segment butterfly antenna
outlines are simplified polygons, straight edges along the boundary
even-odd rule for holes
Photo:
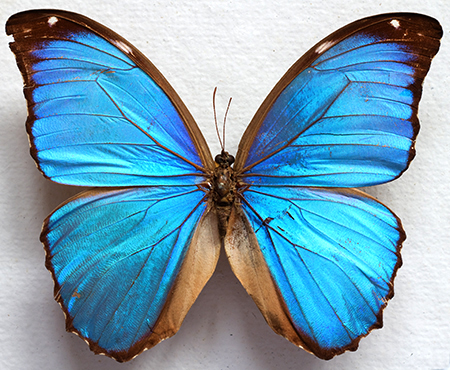
[[[215,125],[216,131],[222,151],[224,151],[224,146],[222,140],[220,136],[217,120],[217,117],[215,103],[215,99],[216,95],[217,87],[215,87],[213,93],[213,108]]]
[[[226,120],[228,112],[229,111],[232,99],[231,97],[230,97],[226,111],[224,116],[223,127],[223,149],[225,146],[225,134]]]

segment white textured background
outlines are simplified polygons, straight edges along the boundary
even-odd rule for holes
[[[4,24],[11,13],[34,8],[59,8],[82,13],[113,29],[131,42],[147,55],[175,88],[195,118],[215,154],[220,150],[214,131],[211,105],[213,87],[218,86],[218,116],[222,117],[228,97],[233,97],[227,128],[227,149],[233,153],[246,126],[262,101],[281,76],[310,47],[336,29],[359,18],[386,12],[404,11],[425,13],[439,19],[444,29],[443,43],[426,80],[420,108],[421,130],[417,144],[417,155],[410,169],[396,182],[367,190],[397,213],[402,220],[408,236],[403,249],[403,264],[395,283],[395,296],[385,311],[384,328],[373,332],[361,342],[358,352],[344,354],[330,361],[319,360],[273,333],[232,273],[225,258],[221,257],[215,274],[194,304],[178,334],[126,364],[119,364],[107,357],[93,355],[84,342],[74,335],[65,332],[63,313],[52,297],[53,283],[44,266],[44,253],[38,238],[43,218],[77,189],[53,184],[40,175],[28,153],[28,142],[24,127],[26,107],[22,92],[22,80],[4,34],[0,34],[0,186],[2,193],[0,200],[0,369],[259,369],[268,370],[299,369],[409,369],[434,370],[450,368],[450,199],[448,188],[450,179],[449,76],[449,50],[450,11],[447,0],[369,1],[330,0],[320,1],[243,1],[231,0],[161,1],[83,0],[60,1],[26,0],[2,0],[0,4],[0,23]]]

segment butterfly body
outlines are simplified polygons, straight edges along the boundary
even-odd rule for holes
[[[209,183],[209,191],[210,193],[208,197],[210,199],[217,214],[219,225],[219,232],[222,239],[225,237],[228,221],[233,204],[238,200],[239,189],[242,189],[243,185],[237,181],[235,172],[232,167],[235,158],[227,152],[223,151],[215,157],[216,168],[215,168],[211,179]]]
[[[292,66],[266,98],[247,128],[235,158],[224,151],[213,159],[200,130],[178,95],[152,63],[126,40],[104,26],[82,15],[58,10],[35,10],[12,15],[5,28],[16,40],[11,45],[24,80],[28,110],[27,129],[30,139],[31,153],[44,177],[63,184],[94,187],[62,204],[45,220],[41,236],[46,252],[46,264],[55,282],[55,298],[66,314],[66,328],[86,340],[93,351],[124,362],[176,333],[187,313],[215,269],[222,243],[234,273],[254,300],[272,330],[324,360],[356,348],[361,338],[382,325],[382,311],[393,294],[393,281],[402,262],[399,250],[406,237],[399,218],[384,205],[356,188],[393,181],[406,170],[415,153],[414,144],[419,128],[417,113],[423,82],[443,32],[437,21],[421,14],[397,13],[369,17],[347,25],[319,42]]]

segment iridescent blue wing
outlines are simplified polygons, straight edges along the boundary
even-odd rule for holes
[[[236,207],[230,219],[225,245],[233,270],[257,304],[270,326],[278,333],[321,358],[328,359],[347,350],[355,350],[360,339],[372,329],[382,326],[382,310],[393,294],[392,282],[401,263],[399,251],[405,236],[398,218],[384,206],[363,193],[346,187],[373,185],[393,180],[405,170],[414,155],[414,141],[418,131],[417,107],[421,94],[423,80],[438,49],[442,30],[438,22],[426,16],[413,14],[387,14],[364,19],[351,24],[332,34],[308,51],[284,76],[262,104],[241,140],[235,166],[240,182],[242,209]]]
[[[401,264],[400,249],[405,236],[399,219],[382,204],[361,192],[353,189],[333,189],[294,187],[264,187],[252,186],[246,193],[242,206],[243,210],[235,209],[230,219],[229,231],[225,241],[226,251],[234,272],[257,304],[269,325],[278,333],[297,345],[323,359],[329,359],[347,350],[356,350],[359,340],[371,330],[382,326],[382,310],[393,295],[393,278]]]
[[[126,361],[177,332],[190,307],[213,272],[219,255],[220,246],[215,215],[207,209],[204,192],[190,186],[146,187],[124,188],[117,190],[93,190],[81,194],[61,206],[45,220],[41,238],[46,248],[46,266],[52,273],[55,283],[55,296],[66,314],[66,329],[84,338],[95,353],[105,354],[119,361]]]
[[[92,350],[125,361],[172,335],[178,330],[187,312],[214,270],[220,246],[216,219],[206,202],[205,193],[198,184],[204,181],[214,163],[202,135],[185,106],[157,69],[131,44],[107,28],[83,16],[63,11],[42,10],[19,13],[9,19],[6,28],[16,41],[10,45],[24,78],[29,113],[27,123],[32,155],[42,173],[53,181],[74,185],[119,187],[142,186],[117,190],[96,190],[82,194],[60,207],[46,220],[41,238],[47,253],[47,266],[55,279],[55,296],[65,312],[67,329],[77,333],[89,343]]]
[[[387,14],[361,20],[344,27],[321,41],[296,62],[267,97],[250,124],[241,141],[234,168],[243,175],[245,182],[272,185],[351,187],[375,185],[396,179],[406,169],[414,154],[414,141],[419,129],[417,110],[422,90],[422,82],[429,69],[431,60],[438,50],[442,29],[437,21],[424,15],[410,14]]]
[[[73,185],[92,186],[131,186],[164,185],[200,182],[203,169],[213,169],[213,161],[205,141],[192,117],[178,96],[161,74],[148,59],[128,42],[109,29],[81,15],[62,11],[43,10],[18,13],[9,19],[6,28],[7,33],[14,35],[15,42],[10,44],[25,81],[24,91],[28,104],[27,130],[29,134],[32,154],[39,168],[45,176],[56,182]]]

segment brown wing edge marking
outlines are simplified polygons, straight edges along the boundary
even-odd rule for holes
[[[197,226],[179,273],[170,291],[166,302],[157,321],[150,334],[139,341],[127,351],[115,352],[106,350],[94,342],[84,337],[72,324],[73,320],[63,303],[59,293],[61,287],[57,281],[54,270],[51,264],[51,257],[47,239],[49,215],[44,222],[41,235],[41,239],[46,253],[46,267],[50,272],[54,281],[54,296],[64,312],[66,320],[66,330],[75,334],[84,339],[94,353],[108,356],[119,362],[125,362],[131,360],[144,351],[151,348],[162,341],[176,334],[189,310],[212,275],[216,267],[220,252],[221,243],[219,236],[217,216],[210,206],[208,207]],[[82,193],[70,199],[72,200],[82,195],[100,192],[96,190]]]
[[[428,37],[436,39],[438,43],[427,45],[430,61],[439,50],[439,41],[443,34],[443,30],[438,21],[431,17],[422,14],[412,13],[387,13],[361,19],[351,23],[337,30],[317,43],[292,65],[266,97],[249,124],[240,141],[235,163],[234,168],[238,173],[242,171],[250,149],[255,139],[259,129],[268,112],[278,97],[282,92],[297,76],[317,59],[320,55],[331,47],[353,34],[361,31],[364,29],[387,20],[394,19],[400,20],[405,22],[414,23],[415,29],[420,30]],[[427,69],[419,73],[419,77],[423,79],[429,70],[430,62]],[[319,48],[327,43],[329,43],[329,47]],[[420,99],[422,88],[420,83],[419,96]],[[417,135],[418,126],[415,130]]]
[[[396,247],[397,262],[394,267],[390,282],[390,288],[377,315],[377,321],[368,329],[367,333],[356,338],[348,345],[344,347],[323,349],[298,328],[295,327],[283,298],[273,279],[263,256],[255,234],[248,220],[240,206],[235,206],[230,216],[227,232],[224,243],[226,253],[233,271],[247,292],[253,299],[268,324],[274,332],[284,337],[295,345],[324,360],[328,360],[347,351],[356,351],[361,339],[367,336],[372,330],[382,328],[383,324],[383,312],[388,302],[394,295],[394,289],[393,282],[402,263],[400,251],[406,236],[400,220],[390,209],[386,207],[396,219],[399,236]],[[349,196],[367,197],[378,202],[375,198],[357,189],[334,189],[330,191],[340,191]]]
[[[206,170],[211,170],[215,167],[213,159],[208,146],[202,134],[190,112],[172,87],[162,74],[145,55],[124,38],[105,26],[85,16],[75,13],[61,10],[45,9],[40,10],[32,10],[19,13],[12,15],[8,20],[6,24],[6,33],[15,37],[15,43],[21,42],[16,38],[16,34],[24,32],[34,24],[42,23],[43,18],[46,22],[48,18],[53,17],[61,18],[86,28],[95,33],[118,48],[118,44],[124,45],[119,49],[124,53],[155,81],[155,82],[166,94],[174,105],[186,127],[189,134],[199,154],[201,160]],[[19,67],[23,75],[25,70],[18,61]],[[25,75],[23,80],[27,81]],[[13,52],[16,50],[12,48]]]

